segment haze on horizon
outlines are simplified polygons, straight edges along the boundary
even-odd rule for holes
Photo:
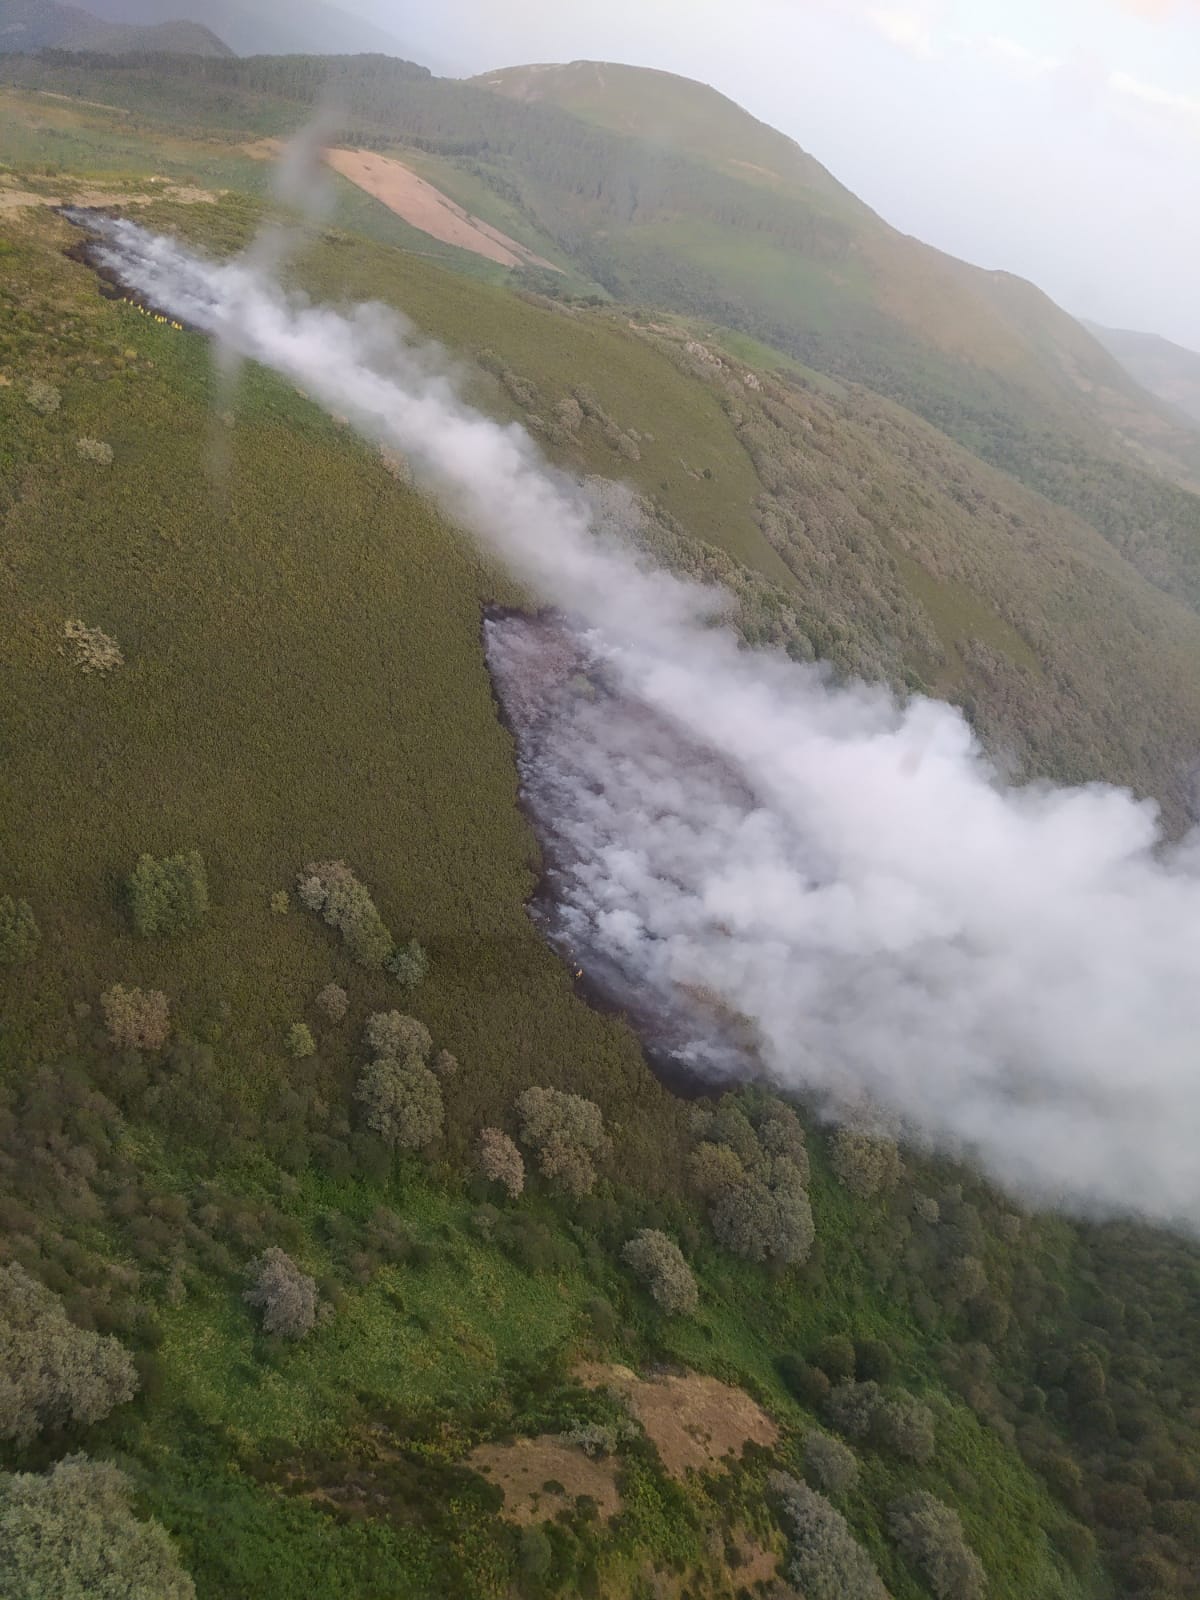
[[[1154,332],[1200,352],[1200,208],[1194,204],[1200,141],[1200,0],[738,0],[529,0],[499,8],[490,0],[444,0],[438,8],[418,8],[408,0],[341,0],[342,6],[389,30],[411,58],[466,75],[534,61],[613,60],[673,71],[711,84],[793,138],[893,225],[971,262],[1029,277],[1072,314],[1111,326]]]

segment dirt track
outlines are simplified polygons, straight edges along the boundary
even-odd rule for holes
[[[507,267],[532,265],[556,271],[560,270],[499,230],[478,219],[397,160],[367,151],[332,148],[326,152],[326,161],[332,168],[413,226],[444,243],[463,248]]]

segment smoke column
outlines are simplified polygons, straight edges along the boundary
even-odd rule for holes
[[[103,222],[103,259],[130,287],[243,356],[267,365],[408,458],[423,487],[538,594],[573,617],[569,640],[529,712],[536,736],[524,751],[559,819],[565,915],[577,938],[649,993],[704,994],[751,1022],[769,1075],[832,1109],[869,1101],[895,1116],[908,1136],[977,1162],[1013,1191],[1078,1210],[1126,1211],[1195,1229],[1200,1213],[1200,846],[1161,847],[1156,808],[1112,787],[1005,786],[955,709],[924,698],[901,704],[879,689],[831,686],[820,671],[746,649],[712,620],[722,598],[645,567],[594,534],[586,502],[543,463],[527,434],[482,417],[457,397],[441,355],[392,314],[370,307],[343,314],[286,297],[253,263],[210,264],[125,222]],[[600,693],[567,692],[579,663],[607,687]],[[531,638],[512,633],[504,650],[529,650]]]

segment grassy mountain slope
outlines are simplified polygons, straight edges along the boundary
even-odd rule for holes
[[[81,8],[59,4],[54,0],[0,0],[0,51],[33,52],[46,48],[107,53],[117,55],[128,53],[182,53],[210,56],[229,56],[234,52],[208,27],[192,22],[173,19],[145,26],[109,22]]]
[[[1159,336],[1106,328],[1088,323],[1089,331],[1126,369],[1142,387],[1196,422],[1200,422],[1200,355]]]
[[[709,90],[679,80],[672,95],[632,68],[603,79],[616,95],[614,122],[627,121],[631,96],[666,106],[652,141],[596,125],[599,89],[590,79],[589,121],[550,102],[555,85],[576,83],[575,69],[541,69],[536,102],[472,83],[433,79],[407,64],[376,58],[176,62],[161,70],[122,64],[89,80],[107,99],[160,120],[170,114],[221,129],[279,133],[295,127],[324,94],[335,94],[347,120],[347,142],[383,149],[412,149],[443,167],[434,180],[480,215],[479,188],[489,187],[507,212],[506,229],[541,253],[565,258],[619,301],[654,305],[738,329],[809,365],[898,401],[986,460],[1091,522],[1153,582],[1193,604],[1200,603],[1200,496],[1192,492],[1200,446],[1193,431],[1138,387],[1083,329],[1021,280],[968,267],[897,233],[851,198],[807,158]],[[717,165],[684,147],[696,123],[710,113],[719,124],[741,127],[732,148],[774,159],[784,182],[775,190],[741,168]],[[68,63],[28,63],[9,69],[27,84],[67,85],[89,75]],[[524,96],[524,68],[490,76]]]
[[[15,1260],[61,1297],[74,1326],[112,1333],[137,1354],[139,1396],[98,1423],[50,1427],[29,1446],[0,1438],[0,1468],[39,1471],[73,1448],[121,1462],[207,1600],[572,1598],[740,1600],[789,1555],[768,1472],[804,1475],[806,1443],[831,1422],[825,1386],[850,1369],[930,1408],[932,1451],[859,1438],[857,1482],[830,1495],[896,1600],[930,1600],[935,1591],[888,1531],[893,1499],[922,1487],[955,1509],[996,1600],[1196,1599],[1200,1569],[1197,1251],[1158,1233],[1023,1214],[966,1171],[909,1152],[883,1188],[846,1183],[829,1130],[808,1130],[816,1249],[802,1266],[768,1268],[719,1247],[689,1163],[691,1111],[654,1079],[626,1023],[588,1008],[523,912],[537,862],[479,643],[482,604],[523,599],[387,463],[286,385],[253,368],[219,398],[205,342],[100,296],[63,219],[29,200],[103,188],[148,222],[219,254],[244,247],[269,211],[269,171],[241,147],[303,105],[226,78],[222,62],[177,79],[99,62],[36,69],[48,86],[127,109],[0,90],[0,224],[0,655],[11,694],[0,765],[0,892],[29,900],[43,938],[24,964],[0,967],[0,1267]],[[523,418],[565,470],[625,479],[646,503],[645,539],[683,569],[716,573],[736,591],[746,638],[958,695],[988,735],[1034,770],[1117,776],[1169,793],[1200,734],[1200,622],[1079,518],[1035,494],[890,399],[815,372],[737,332],[656,310],[557,303],[515,281],[455,272],[349,186],[335,186],[336,209],[294,264],[293,282],[321,298],[394,303],[468,367],[473,399],[498,418]],[[777,1423],[777,1442],[687,1477],[612,1398],[579,1387],[579,1360],[709,1373],[748,1391]],[[512,1098],[532,1083],[570,1088],[600,1106],[614,1146],[591,1195],[565,1196],[534,1170],[515,1201],[472,1172],[479,1127],[518,1129]],[[397,1005],[416,1014],[459,1063],[442,1083],[444,1133],[421,1154],[391,1152],[363,1123],[356,1100],[366,1016]],[[425,944],[431,971],[415,991],[358,965],[294,891],[305,861],[348,859],[397,936]],[[497,1485],[470,1465],[476,1445],[514,1451],[563,1441],[610,1473],[622,1509],[610,1523],[553,1472],[535,1482],[548,1517],[540,1533],[504,1517]],[[206,860],[212,902],[200,927],[156,940],[135,935],[122,885],[138,856],[195,848]],[[269,1336],[244,1298],[249,1263],[276,1245],[316,1280],[326,1313],[302,1341]],[[666,1316],[621,1263],[624,1242],[642,1227],[665,1229],[682,1246],[700,1286],[695,1316]],[[114,1048],[98,1000],[115,983],[163,990],[176,1031],[167,1049]],[[116,639],[125,663],[109,675],[82,673],[62,629],[76,618]],[[160,177],[214,193],[212,204],[154,201]],[[331,980],[349,994],[340,1024],[314,1003]],[[295,1021],[312,1029],[315,1055],[288,1053]]]

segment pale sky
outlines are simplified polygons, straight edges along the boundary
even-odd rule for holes
[[[983,266],[1009,269],[1032,279],[1070,311],[1107,324],[1155,331],[1200,351],[1200,0],[437,0],[339,0],[343,6],[388,27],[414,59],[466,74],[530,61],[611,60],[664,68],[709,82],[792,137],[896,227]]]

